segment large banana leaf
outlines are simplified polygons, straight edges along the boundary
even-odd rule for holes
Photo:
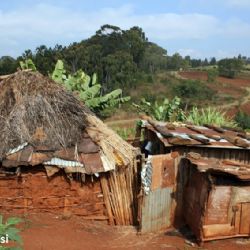
[[[62,60],[58,60],[55,66],[55,68],[51,76],[51,78],[55,81],[59,83],[65,83],[63,82],[67,79],[65,74],[64,65]]]
[[[99,85],[95,85],[91,87],[84,91],[81,91],[79,97],[80,95],[80,98],[84,101],[89,100],[87,99],[93,98],[100,93],[101,87],[101,85],[97,84]]]

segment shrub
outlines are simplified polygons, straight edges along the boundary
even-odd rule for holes
[[[238,123],[241,128],[246,129],[250,129],[250,115],[247,114],[242,111],[240,111],[236,114],[235,119],[235,121]]]
[[[186,80],[182,81],[173,87],[173,90],[174,94],[178,96],[184,100],[187,101],[188,99],[197,100],[212,99],[213,96],[215,92],[209,88],[203,83],[199,81],[195,80]]]
[[[214,69],[211,69],[207,70],[208,79],[206,80],[209,82],[214,82],[216,79],[218,75],[218,70],[213,68]]]

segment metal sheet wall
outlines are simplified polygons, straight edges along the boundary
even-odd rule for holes
[[[167,188],[160,188],[154,191],[150,192],[150,194],[144,197],[142,208],[142,220],[143,222],[141,226],[141,232],[144,233],[157,231],[168,227],[172,224],[170,220],[171,216],[171,194],[173,190],[172,186]]]

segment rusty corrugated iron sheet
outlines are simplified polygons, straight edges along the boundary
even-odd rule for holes
[[[144,193],[142,200],[141,208],[141,212],[140,227],[142,233],[152,232],[168,228],[171,224],[172,220],[172,195],[174,190],[175,180],[175,162],[176,154],[168,154],[166,155],[158,155],[150,156],[147,161],[145,165],[141,174],[142,180],[142,186]]]
[[[162,141],[165,147],[170,147],[178,145],[193,146],[201,147],[226,148],[233,148],[231,149],[239,148],[243,148],[250,149],[250,134],[240,130],[227,128],[221,128],[214,126],[206,125],[208,126],[197,126],[184,124],[180,124],[170,125],[169,123],[157,122],[151,120],[149,121],[143,121],[143,127],[145,127],[149,130],[156,134],[160,141]]]
[[[141,228],[141,232],[144,233],[159,231],[168,227],[172,224],[170,219],[171,215],[171,194],[173,190],[173,188],[168,187],[170,188],[160,188],[149,193],[148,195],[144,196],[143,204],[142,205]]]
[[[193,164],[196,165],[197,168],[199,172],[203,172],[212,173],[216,174],[216,173],[233,175],[234,176],[241,180],[250,181],[250,165],[244,164],[240,162],[236,161],[223,160],[211,159],[202,158],[199,154],[190,153],[187,155],[187,159]]]
[[[83,136],[80,142],[74,146],[67,148],[62,148],[58,150],[52,150],[45,147],[35,148],[31,145],[27,143],[22,144],[17,147],[10,150],[2,160],[2,166],[5,167],[31,166],[40,165],[40,164],[45,165],[47,169],[51,166],[57,166],[64,169],[66,173],[75,172],[90,174],[94,174],[107,171],[114,170],[116,162],[111,162],[104,154],[98,145],[88,136]]]

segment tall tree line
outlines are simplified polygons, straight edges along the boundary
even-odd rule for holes
[[[159,70],[173,70],[186,69],[190,67],[194,67],[210,65],[214,65],[217,63],[215,58],[211,58],[211,60],[191,59],[190,56],[183,57],[177,53],[171,56],[167,56],[167,51],[156,44],[149,41],[141,28],[136,26],[127,30],[123,30],[116,26],[106,24],[96,31],[94,35],[88,39],[73,43],[68,46],[57,45],[53,48],[42,45],[36,48],[35,51],[27,50],[20,56],[15,59],[9,56],[2,56],[0,59],[0,74],[8,74],[16,71],[20,61],[27,59],[32,59],[39,71],[46,75],[52,72],[58,59],[63,60],[67,71],[73,73],[80,69],[91,75],[96,72],[102,85],[102,90],[106,92],[118,87],[125,90],[134,87],[142,74],[153,74]]]

